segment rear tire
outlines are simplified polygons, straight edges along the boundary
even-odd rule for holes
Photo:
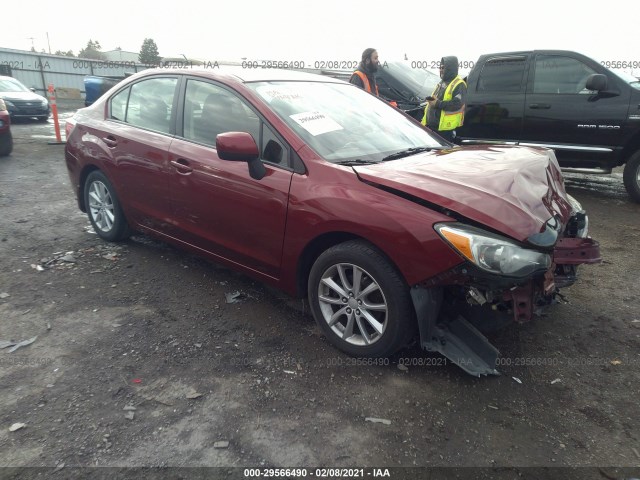
[[[623,174],[623,178],[625,187],[632,200],[640,204],[640,151],[638,151],[630,157],[625,166]]]
[[[4,134],[0,135],[0,157],[7,156],[11,154],[13,147],[13,142],[12,135],[10,129]]]
[[[359,357],[388,357],[407,344],[417,333],[417,325],[408,286],[394,265],[378,249],[363,241],[349,241],[330,248],[321,254],[315,262],[309,275],[308,293],[311,310],[319,326],[332,344],[349,355]]]
[[[105,175],[100,170],[94,170],[88,176],[85,182],[84,192],[86,209],[90,221],[95,231],[102,239],[113,242],[125,239],[131,234],[125,217],[114,189],[112,185]]]

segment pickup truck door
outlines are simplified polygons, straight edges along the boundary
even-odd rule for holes
[[[612,75],[608,75],[608,88],[605,94],[585,89],[587,78],[593,73],[606,73],[598,64],[588,59],[573,57],[566,54],[549,54],[537,53],[532,62],[531,73],[527,87],[524,124],[522,134],[522,143],[540,144],[554,148],[561,166],[590,168],[597,167],[609,168],[616,166],[617,151],[623,143],[624,124],[628,114],[630,92],[616,81]]]
[[[457,129],[457,135],[462,143],[491,143],[497,141],[517,141],[520,137],[522,128],[527,74],[527,55],[505,55],[488,58],[479,69],[469,75],[464,124],[461,128]]]

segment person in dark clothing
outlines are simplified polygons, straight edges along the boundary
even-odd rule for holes
[[[436,87],[432,95],[428,97],[422,124],[427,126],[449,141],[454,141],[456,128],[463,125],[466,93],[467,88],[466,84],[458,74],[458,59],[454,55],[441,58],[440,71],[441,82]]]
[[[362,59],[356,70],[352,75],[349,82],[363,89],[368,92],[378,96],[378,89],[375,77],[375,73],[378,69],[379,62],[377,49],[371,48],[366,48],[362,54]]]

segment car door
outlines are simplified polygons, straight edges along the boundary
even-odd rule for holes
[[[191,78],[186,80],[183,90],[184,105],[180,133],[171,145],[169,159],[171,165],[170,188],[177,228],[181,240],[217,256],[248,267],[273,277],[278,278],[281,260],[290,185],[293,172],[289,160],[289,147],[270,127],[263,122],[252,107],[235,93],[217,83]],[[218,157],[215,146],[216,136],[227,131],[244,131],[251,134],[259,147],[266,170],[266,176],[259,181],[250,177],[247,163],[223,160]]]
[[[562,166],[580,166],[584,167],[597,166],[607,162],[607,158],[613,159],[612,152],[623,143],[623,123],[627,116],[629,101],[628,95],[615,94],[611,95],[590,91],[585,88],[587,79],[590,75],[601,72],[584,60],[564,54],[547,54],[537,53],[533,65],[534,71],[527,91],[525,105],[525,116],[522,141],[553,147]],[[608,81],[610,88],[615,89],[615,79],[609,77]]]
[[[172,172],[168,159],[169,149],[175,129],[173,116],[178,80],[177,76],[160,76],[141,80],[114,95],[109,102],[107,128],[100,137],[112,154],[113,165],[110,169],[110,176],[122,200],[128,219],[141,226],[161,231],[171,228],[172,223],[169,217],[171,210],[169,195],[169,177]]]
[[[522,128],[527,72],[527,55],[508,55],[487,59],[478,74],[477,81],[470,81],[466,98],[466,107],[463,127],[457,129],[457,133],[463,143],[476,143],[486,141],[518,141]]]

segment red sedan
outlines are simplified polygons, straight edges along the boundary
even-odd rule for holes
[[[88,108],[80,110],[67,125],[66,163],[80,209],[86,212],[98,235],[108,241],[120,241],[136,230],[230,266],[296,296],[307,296],[316,322],[335,346],[356,357],[390,356],[418,335],[423,348],[444,354],[473,375],[493,373],[498,352],[475,327],[510,321],[527,322],[542,306],[551,304],[559,289],[575,282],[577,265],[600,261],[598,244],[588,237],[588,220],[580,205],[565,193],[563,179],[553,151],[515,146],[458,147],[448,143],[397,109],[346,82],[299,72],[243,69],[158,69],[141,72],[119,83]]]
[[[4,156],[8,156],[12,151],[13,147],[13,141],[10,126],[11,123],[10,119],[10,115],[3,99],[0,98],[0,157]]]

